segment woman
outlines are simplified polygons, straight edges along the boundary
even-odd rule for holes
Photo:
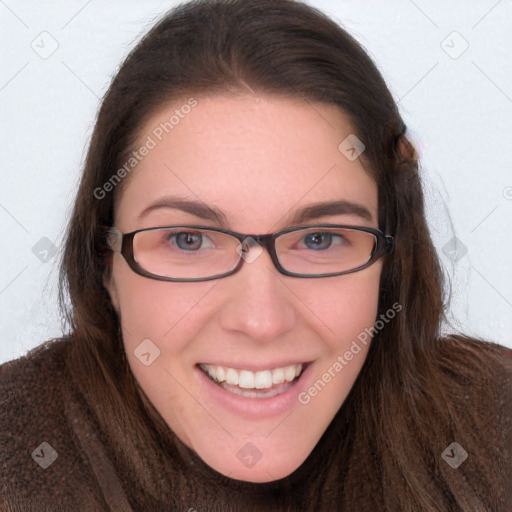
[[[149,32],[123,63],[101,106],[69,227],[62,267],[61,299],[69,320],[70,334],[2,367],[4,447],[2,510],[359,510],[442,511],[509,510],[512,506],[510,440],[511,369],[510,350],[460,335],[442,338],[438,331],[443,316],[442,275],[425,220],[416,152],[407,139],[405,126],[381,75],[357,42],[320,12],[291,0],[219,1],[187,3],[172,11]]]

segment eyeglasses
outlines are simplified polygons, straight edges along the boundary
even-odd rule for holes
[[[114,227],[107,229],[107,241],[112,251],[120,253],[134,272],[142,276],[163,281],[203,281],[216,279],[232,275],[242,267],[243,262],[252,263],[265,248],[277,270],[284,275],[305,278],[336,276],[356,272],[367,268],[381,257],[393,253],[394,238],[374,228],[324,224],[320,225],[292,227],[275,233],[262,235],[248,235],[222,229],[196,225],[146,228],[124,234]]]

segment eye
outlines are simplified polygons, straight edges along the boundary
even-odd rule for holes
[[[314,232],[315,233],[310,233],[304,236],[304,244],[307,248],[315,250],[324,250],[330,248],[334,241],[334,238],[341,238],[338,236],[330,233]]]
[[[206,236],[201,233],[193,232],[180,232],[172,234],[169,238],[169,241],[175,245],[180,249],[188,251],[195,251],[202,248],[207,244],[208,240]]]

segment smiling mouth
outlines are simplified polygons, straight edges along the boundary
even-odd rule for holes
[[[266,398],[275,396],[283,393],[295,385],[298,380],[309,363],[300,363],[272,369],[253,372],[248,370],[240,370],[222,366],[203,364],[199,364],[198,366],[208,378],[227,391],[244,397],[253,398]]]

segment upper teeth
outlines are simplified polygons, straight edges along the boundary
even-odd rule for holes
[[[249,389],[264,389],[272,387],[273,384],[280,384],[286,381],[290,382],[300,375],[303,365],[301,364],[295,364],[284,367],[254,372],[247,370],[238,370],[221,366],[217,366],[202,364],[199,366],[212,378],[219,383],[225,381],[231,385],[237,385],[242,388]]]

